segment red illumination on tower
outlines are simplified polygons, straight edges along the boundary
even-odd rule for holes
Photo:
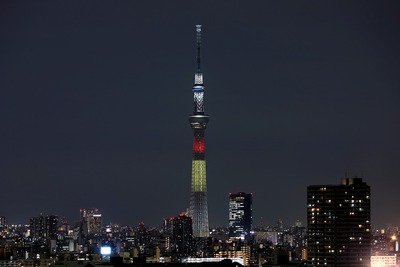
[[[205,142],[204,137],[200,138],[193,138],[193,153],[205,153]]]

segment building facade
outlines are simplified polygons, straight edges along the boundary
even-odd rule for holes
[[[178,253],[182,255],[190,255],[192,251],[193,246],[192,237],[193,230],[192,229],[192,218],[183,214],[181,214],[171,219],[172,223],[171,222],[172,228],[172,238],[173,250]]]
[[[307,240],[308,246],[308,258],[310,266],[345,267],[363,267],[370,266],[371,248],[371,226],[370,219],[371,215],[370,194],[370,187],[360,178],[344,178],[340,185],[312,185],[307,187],[307,208],[308,236]]]
[[[30,235],[34,241],[42,241],[55,240],[57,239],[58,217],[59,216],[54,215],[42,216],[44,215],[39,215],[39,216],[31,218],[30,221],[29,229],[30,231]]]
[[[82,228],[84,229],[85,234],[93,235],[97,235],[101,233],[102,221],[102,216],[98,209],[96,208],[92,208],[88,209],[80,209],[80,215],[82,224]]]
[[[240,192],[235,194],[229,193],[229,236],[235,238],[239,238],[243,240],[249,240],[250,236],[250,232],[252,228],[252,194],[247,194],[243,192]]]
[[[206,161],[205,156],[205,131],[210,117],[204,113],[204,92],[203,75],[201,70],[200,59],[201,35],[201,25],[196,25],[197,37],[197,71],[195,74],[195,82],[192,88],[194,98],[193,113],[189,118],[190,125],[193,130],[192,155],[192,169],[191,190],[189,214],[192,218],[193,226],[193,237],[209,237],[208,211],[207,196]]]

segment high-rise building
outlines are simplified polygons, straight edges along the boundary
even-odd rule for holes
[[[340,185],[314,185],[308,186],[307,191],[308,250],[308,259],[311,266],[344,267],[363,267],[370,266],[371,247],[370,198],[370,186],[363,182],[362,178],[344,178]]]
[[[55,240],[57,239],[58,221],[58,216],[56,215],[48,215],[50,216],[46,216],[46,235],[48,239]]]
[[[0,229],[7,227],[6,226],[6,217],[4,216],[0,216]]]
[[[229,233],[230,237],[237,238],[244,240],[248,240],[250,236],[250,232],[252,227],[252,194],[247,194],[243,192],[240,192],[235,194],[229,193]]]
[[[196,25],[197,37],[197,70],[195,74],[195,82],[192,88],[194,99],[194,108],[193,113],[189,118],[190,125],[193,130],[192,161],[192,171],[191,190],[189,214],[192,218],[193,226],[193,237],[209,237],[208,211],[207,196],[206,173],[205,144],[205,131],[210,117],[204,114],[204,92],[203,75],[201,70],[200,59],[201,37],[201,25]]]
[[[80,209],[81,220],[83,224],[83,228],[86,230],[87,228],[87,234],[91,234],[94,235],[99,234],[101,233],[102,221],[102,216],[97,208],[92,208],[90,209]]]
[[[38,217],[34,217],[30,219],[30,224],[29,228],[30,232],[30,236],[36,241],[37,240],[44,240],[45,238],[45,219],[43,215],[39,215]]]
[[[172,219],[164,218],[163,221],[163,229],[164,243],[163,247],[164,251],[169,253],[170,252],[172,251],[172,238],[173,232]]]
[[[41,215],[34,217],[30,219],[30,236],[36,241],[55,240],[57,239],[58,217],[59,216],[53,215],[45,216]]]
[[[183,214],[177,216],[170,219],[172,236],[172,251],[173,251],[182,255],[189,255],[192,251],[193,246],[192,239],[192,218]]]

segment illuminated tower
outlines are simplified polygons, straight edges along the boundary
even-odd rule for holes
[[[193,233],[194,237],[209,237],[208,213],[207,198],[206,173],[205,146],[205,131],[210,117],[204,114],[204,93],[203,76],[201,70],[200,58],[201,42],[201,25],[196,25],[197,39],[197,70],[195,74],[195,82],[193,86],[194,106],[193,114],[189,118],[190,125],[193,130],[192,163],[192,170],[191,191],[189,215],[192,217]]]

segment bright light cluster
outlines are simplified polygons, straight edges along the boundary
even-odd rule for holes
[[[104,247],[101,247],[100,251],[101,255],[110,255],[111,253],[111,247],[107,246],[102,246]]]
[[[196,110],[197,112],[201,112],[205,111],[203,109],[203,99],[204,93],[202,91],[198,92],[195,91],[194,94],[194,101],[196,106]]]
[[[192,192],[205,192],[206,190],[206,161],[204,160],[193,160],[192,163]]]
[[[371,256],[371,267],[396,267],[396,255],[391,255],[393,256]]]
[[[196,153],[205,153],[205,143],[204,138],[194,138],[193,141],[193,152]]]

